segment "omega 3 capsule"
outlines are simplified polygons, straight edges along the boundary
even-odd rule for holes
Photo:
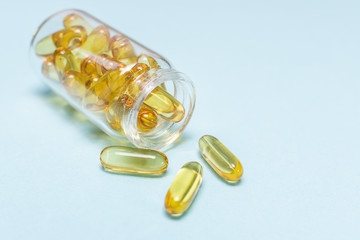
[[[241,163],[233,153],[223,144],[216,138],[210,135],[206,135],[200,138],[199,143],[200,152],[203,157],[214,170],[220,176],[224,179],[230,182],[234,182],[239,181],[243,174],[243,169]]]
[[[167,212],[171,215],[176,216],[181,216],[190,206],[192,202],[196,196],[202,181],[202,166],[197,162],[189,162],[184,165],[179,171],[175,177],[169,189],[165,199],[165,208]]]
[[[100,159],[101,163],[106,171],[116,173],[125,173],[123,172],[142,174],[159,174],[165,171],[168,164],[168,160],[166,156],[162,153],[154,150],[135,148],[122,146],[111,146],[104,149],[103,150],[100,155]]]

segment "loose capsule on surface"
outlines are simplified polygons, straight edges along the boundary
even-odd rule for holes
[[[201,184],[202,180],[202,166],[197,162],[189,162],[184,165],[179,171],[175,177],[169,189],[165,199],[165,208],[167,212],[171,215],[176,216],[180,216],[189,208],[197,193]]]
[[[206,135],[200,138],[199,143],[200,152],[203,157],[214,170],[220,176],[224,179],[230,182],[234,182],[239,181],[243,174],[243,168],[240,162],[234,154],[222,143],[218,139],[210,135]]]
[[[100,159],[101,163],[106,171],[116,173],[125,173],[148,174],[159,174],[163,173],[166,169],[168,164],[168,160],[166,156],[162,153],[154,150],[119,146],[112,146],[106,148],[101,152]]]

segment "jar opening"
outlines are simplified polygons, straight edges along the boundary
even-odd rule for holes
[[[192,81],[185,75],[173,69],[159,69],[147,76],[149,79],[143,87],[142,91],[137,96],[130,110],[126,113],[122,123],[125,134],[134,145],[138,147],[144,148],[159,149],[173,142],[182,132],[188,123],[194,110],[195,102],[195,91]],[[181,105],[184,111],[184,115],[172,121],[168,121],[160,116],[155,127],[149,131],[139,131],[138,118],[140,109],[143,104],[147,104],[148,95],[156,89],[166,89],[166,92],[173,96]]]

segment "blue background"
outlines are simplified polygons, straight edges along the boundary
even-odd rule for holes
[[[0,144],[0,239],[261,239],[360,239],[360,154],[359,149],[360,137],[360,82],[359,60],[360,52],[360,5],[358,1],[113,1],[34,1],[1,1],[0,6],[1,37],[0,42],[1,93]],[[176,147],[166,151],[169,161],[168,171],[162,178],[150,178],[110,174],[102,170],[99,159],[101,149],[116,143],[67,107],[61,108],[62,103],[39,80],[29,65],[29,47],[31,38],[38,25],[51,14],[66,8],[78,8],[86,11],[167,57],[177,68],[192,78],[197,90],[197,103],[194,115]],[[181,219],[172,219],[165,212],[163,203],[167,190],[180,167],[188,161],[198,161],[204,166],[204,180],[198,195],[189,211]],[[219,179],[199,155],[197,141],[204,133],[216,136],[238,156],[244,167],[244,177],[238,185],[230,185]]]

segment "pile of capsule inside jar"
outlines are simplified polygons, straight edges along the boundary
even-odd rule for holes
[[[142,84],[148,80],[148,74],[157,71],[160,67],[156,60],[151,56],[143,54],[137,55],[131,42],[126,36],[119,34],[111,36],[109,29],[104,24],[94,28],[87,21],[77,14],[69,14],[63,20],[64,28],[36,42],[35,51],[38,56],[43,57],[42,72],[46,77],[61,84],[71,97],[85,108],[91,111],[96,111],[102,114],[110,126],[120,134],[124,135],[121,123],[124,109],[132,107],[135,97],[141,90]],[[146,98],[139,110],[137,121],[137,131],[146,133],[151,131],[165,121],[176,123],[184,118],[185,110],[181,103],[167,91],[163,84],[154,89]]]

